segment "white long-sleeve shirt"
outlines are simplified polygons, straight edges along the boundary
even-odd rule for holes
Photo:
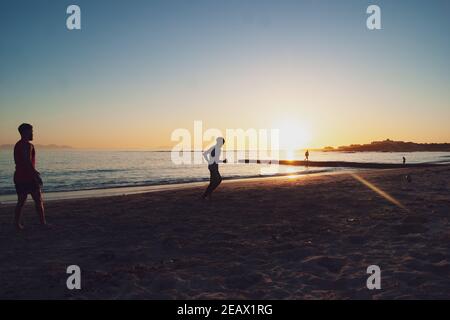
[[[219,163],[220,161],[221,150],[221,146],[217,145],[214,145],[207,150],[203,152],[203,155],[205,159],[208,163],[210,165],[214,163]]]

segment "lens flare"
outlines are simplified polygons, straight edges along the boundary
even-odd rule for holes
[[[393,197],[370,182],[366,180],[357,174],[351,173],[350,175],[358,181],[360,182],[390,202],[408,212],[410,211],[406,208],[406,207]]]

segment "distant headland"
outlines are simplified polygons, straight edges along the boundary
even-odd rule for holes
[[[48,145],[41,145],[37,144],[36,146],[35,144],[35,148],[40,149],[72,149],[72,147],[71,146],[61,145],[50,144]],[[4,145],[0,145],[0,150],[9,150],[14,148],[14,145],[12,144],[2,144]]]
[[[399,141],[395,141],[388,139],[382,141],[374,141],[369,144],[354,144],[347,146],[340,146],[336,148],[332,147],[326,147],[321,150],[331,152],[335,151],[354,152],[370,152],[368,151],[377,152],[433,152],[431,151],[439,152],[443,152],[450,151],[450,143],[419,143]]]

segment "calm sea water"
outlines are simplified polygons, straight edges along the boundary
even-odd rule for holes
[[[154,185],[202,181],[208,180],[209,172],[206,165],[175,165],[171,160],[171,152],[134,151],[74,150],[37,150],[37,169],[41,172],[44,182],[44,191],[49,192],[82,190],[117,187]],[[381,153],[374,152],[358,153],[320,152],[310,152],[310,160],[323,161],[340,161],[401,163],[403,155],[409,163],[418,162],[450,162],[450,152]],[[11,150],[0,150],[0,195],[15,194],[15,189],[12,181],[14,170],[14,164]],[[261,175],[261,165],[255,164],[230,164],[221,165],[220,171],[224,178],[234,178],[255,177]],[[312,168],[284,166],[279,166],[279,174],[316,172],[326,170],[343,170],[330,168]],[[303,151],[293,154],[281,154],[280,159],[290,158],[304,160]]]

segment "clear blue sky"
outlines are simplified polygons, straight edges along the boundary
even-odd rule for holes
[[[82,147],[151,147],[170,145],[170,132],[179,127],[191,128],[193,120],[203,120],[206,126],[221,128],[269,128],[288,120],[311,130],[310,145],[315,147],[367,142],[385,138],[433,142],[450,142],[450,36],[450,1],[310,0],[187,0],[181,1],[41,0],[37,1],[1,0],[0,8],[0,143],[13,143],[17,138],[17,125],[26,121],[35,124],[37,143],[67,144]],[[82,31],[67,31],[65,23],[68,4],[78,4],[82,11]],[[382,10],[382,31],[369,31],[366,27],[366,9],[369,4],[378,4]]]

